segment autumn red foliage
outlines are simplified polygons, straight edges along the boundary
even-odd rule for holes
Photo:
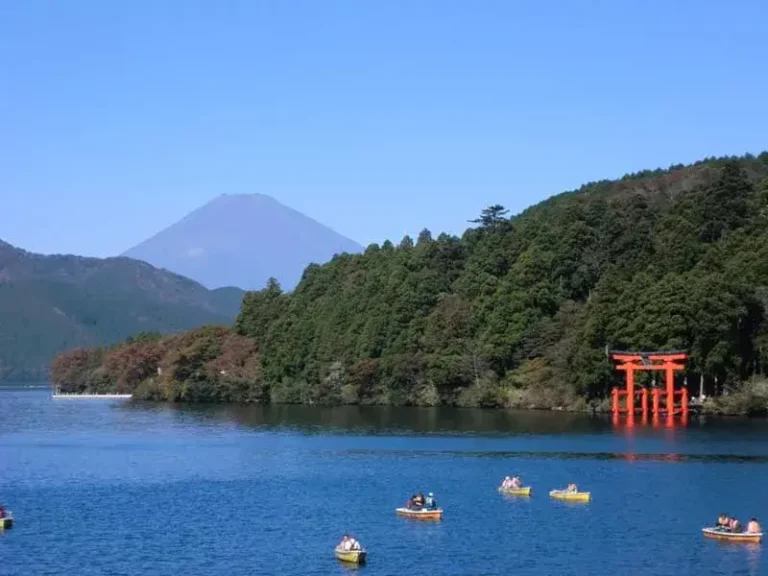
[[[263,402],[270,389],[263,384],[257,347],[253,340],[236,334],[223,327],[206,327],[186,333],[150,339],[136,339],[108,349],[85,350],[77,349],[58,356],[51,365],[50,379],[62,392],[85,393],[111,392],[132,393],[136,398],[154,400],[213,402]]]

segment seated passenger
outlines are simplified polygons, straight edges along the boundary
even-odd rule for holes
[[[719,528],[726,528],[728,527],[729,519],[727,514],[723,513],[721,513],[718,518],[717,520],[716,527]]]
[[[738,520],[734,518],[730,518],[732,519],[729,519],[727,529],[731,532],[738,532],[741,530],[741,526]]]
[[[337,547],[341,549],[342,550],[346,551],[350,550],[351,544],[350,538],[346,533]]]
[[[757,520],[753,516],[750,520],[747,525],[746,531],[753,534],[762,532],[761,528]]]
[[[567,488],[567,492],[573,493],[578,492],[578,489],[576,484],[569,484]]]
[[[501,487],[503,489],[509,489],[511,486],[511,478],[508,476],[506,476],[503,481]]]
[[[425,508],[429,510],[433,510],[437,508],[437,506],[433,493],[430,492],[427,497],[425,501]]]
[[[417,509],[419,509],[423,508],[425,503],[425,499],[423,493],[419,492],[414,499],[414,504]]]
[[[517,489],[521,488],[522,484],[520,477],[516,476],[512,478],[511,483],[511,488],[513,489]]]
[[[349,545],[349,550],[359,550],[361,549],[361,545],[359,543],[354,537],[350,537],[348,541]]]

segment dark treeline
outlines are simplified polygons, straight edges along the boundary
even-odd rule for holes
[[[209,328],[170,337],[144,335],[110,350],[77,350],[58,357],[52,365],[52,381],[70,390],[127,390],[145,398],[188,401],[532,407],[578,409],[601,408],[616,378],[605,349],[686,349],[691,353],[688,381],[695,396],[701,383],[709,394],[719,395],[708,408],[728,412],[763,412],[768,406],[768,388],[762,378],[768,370],[768,152],[756,157],[709,159],[693,165],[628,175],[619,180],[597,182],[550,199],[509,219],[503,206],[487,207],[461,238],[422,231],[417,238],[368,246],[364,254],[336,256],[329,264],[308,266],[295,292],[286,295],[273,280],[262,291],[247,293],[233,329]]]

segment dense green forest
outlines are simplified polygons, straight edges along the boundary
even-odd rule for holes
[[[207,328],[171,337],[145,335],[112,349],[76,350],[57,358],[52,367],[52,381],[70,390],[120,389],[144,398],[189,401],[435,405],[601,409],[617,377],[607,357],[606,349],[687,349],[690,353],[688,383],[694,396],[701,385],[713,399],[708,409],[726,412],[764,412],[768,406],[768,389],[763,378],[768,368],[768,153],[753,157],[708,159],[692,165],[632,174],[615,181],[600,181],[552,198],[510,218],[501,205],[487,207],[461,238],[422,230],[418,238],[370,245],[362,255],[339,255],[326,265],[309,265],[294,293],[287,294],[272,280],[262,291],[247,293],[233,329]]]
[[[50,363],[56,354],[74,347],[113,344],[141,330],[169,332],[185,330],[211,323],[230,324],[237,314],[243,295],[240,289],[228,288],[210,291],[193,281],[138,261],[125,258],[98,259],[67,255],[48,256],[30,253],[0,241],[0,380],[45,380]]]

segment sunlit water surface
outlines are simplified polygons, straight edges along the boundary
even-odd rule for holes
[[[345,531],[355,534],[370,551],[363,575],[487,574],[587,575],[768,574],[763,545],[728,545],[703,539],[700,530],[724,510],[745,520],[753,514],[768,524],[768,423],[744,420],[694,421],[685,428],[615,427],[608,420],[563,414],[441,409],[274,407],[175,407],[100,400],[53,400],[47,390],[0,389],[0,500],[15,513],[16,527],[0,534],[0,574],[149,575],[343,574],[351,570],[334,560],[332,549]],[[396,517],[394,509],[416,490],[434,491],[446,515],[440,523],[419,523]],[[590,504],[565,504],[548,499],[548,491],[573,481],[594,495]],[[517,472],[535,492],[529,499],[509,499],[495,491],[501,477]]]

